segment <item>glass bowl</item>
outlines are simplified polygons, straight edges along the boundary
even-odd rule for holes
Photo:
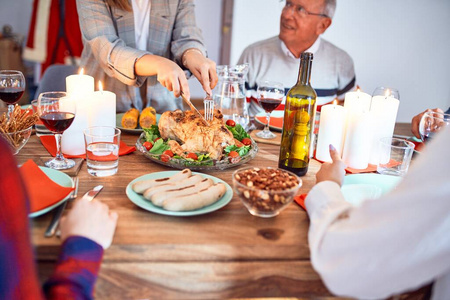
[[[299,189],[302,185],[302,180],[293,173],[279,168],[272,168],[268,167],[264,168],[250,167],[237,169],[232,175],[233,188],[248,211],[255,216],[268,218],[276,216],[292,202]]]
[[[21,149],[22,149],[29,139],[31,135],[32,130],[32,126],[28,128],[20,131],[14,132],[3,133],[3,132],[0,133],[4,139],[8,142],[14,155],[18,154]]]

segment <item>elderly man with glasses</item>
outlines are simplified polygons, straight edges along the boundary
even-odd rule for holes
[[[318,105],[322,105],[330,102],[337,97],[342,101],[345,93],[355,87],[355,76],[353,60],[346,52],[319,36],[331,25],[336,5],[336,0],[287,0],[281,14],[279,35],[253,44],[246,48],[239,59],[239,63],[249,63],[249,70],[246,85],[247,90],[256,91],[258,84],[266,80],[282,82],[286,88],[286,92],[296,83],[301,53],[306,51],[314,54],[311,83],[318,96]],[[264,110],[253,100],[249,107],[249,114],[254,115]]]

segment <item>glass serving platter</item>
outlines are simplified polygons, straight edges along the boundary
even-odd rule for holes
[[[139,137],[136,143],[136,147],[139,151],[143,153],[145,157],[159,164],[163,165],[177,169],[183,169],[188,168],[192,170],[202,171],[213,170],[222,170],[230,168],[244,164],[248,162],[254,158],[258,152],[258,148],[256,142],[252,139],[251,147],[248,153],[242,156],[237,159],[233,159],[230,161],[228,157],[224,157],[220,160],[214,160],[212,159],[199,162],[182,159],[172,158],[167,162],[160,160],[160,155],[149,153],[143,145],[145,141],[145,133],[142,133]]]

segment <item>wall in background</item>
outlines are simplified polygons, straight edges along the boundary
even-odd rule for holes
[[[373,1],[339,0],[333,24],[323,36],[348,52],[354,59],[358,83],[364,91],[370,93],[378,86],[384,85],[399,88],[401,101],[398,116],[398,122],[409,122],[412,116],[428,107],[437,107],[448,108],[450,104],[450,30],[450,1],[444,0],[421,1],[417,0],[399,0],[395,1],[383,0]],[[236,63],[243,49],[250,43],[279,34],[279,16],[284,3],[277,0],[234,0],[234,7],[230,57],[230,63]],[[219,63],[220,48],[222,0],[196,0],[196,12],[197,22],[203,33],[210,58]],[[16,32],[26,35],[31,12],[32,0],[0,0],[0,28],[5,24],[11,24]],[[194,98],[201,98],[205,94],[196,79],[190,79],[191,93]]]
[[[370,94],[378,86],[388,86],[397,88],[400,92],[400,105],[397,120],[401,122],[409,122],[413,115],[427,108],[441,107],[446,110],[450,105],[450,1],[444,0],[421,1],[417,0],[399,0],[395,1],[383,0],[371,1],[349,0],[339,0],[333,24],[324,35],[324,37],[349,53],[354,59],[358,83],[364,91]],[[252,42],[273,36],[278,34],[280,13],[283,4],[276,0],[235,0],[235,10],[233,24],[233,35],[231,49],[231,62],[236,63],[243,49]]]

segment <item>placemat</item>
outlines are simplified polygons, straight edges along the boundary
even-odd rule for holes
[[[268,139],[258,138],[260,137],[256,136],[256,133],[260,132],[262,130],[253,130],[250,134],[251,137],[258,143],[263,143],[276,145],[280,145],[281,143],[281,133],[279,132],[274,132],[277,136],[276,138],[272,139]]]

